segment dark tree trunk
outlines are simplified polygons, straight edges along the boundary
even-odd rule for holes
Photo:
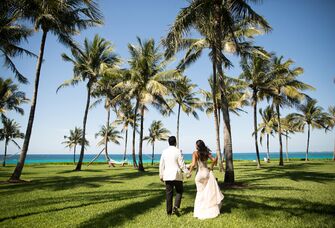
[[[136,168],[138,167],[136,159],[135,150],[136,134],[136,122],[137,112],[139,104],[139,102],[137,99],[136,103],[134,113],[135,111],[134,115],[133,126],[133,131],[132,148],[132,153],[133,163],[133,167]]]
[[[276,105],[277,116],[278,120],[278,129],[279,145],[279,155],[280,159],[279,161],[279,165],[282,166],[284,165],[283,159],[283,155],[282,140],[282,132],[281,128],[280,113],[280,109],[279,105]]]
[[[216,98],[217,90],[217,74],[216,67],[215,67],[217,63],[215,58],[214,57],[212,67],[213,65],[213,86],[212,90],[213,104],[214,122],[216,135],[216,156],[217,154],[219,164],[220,172],[223,172],[223,167],[221,155],[220,136],[220,127],[218,117],[218,107]],[[213,55],[215,56],[216,55],[216,51],[215,47],[212,47],[212,49],[214,53]]]
[[[261,167],[260,160],[258,144],[258,140],[257,123],[257,91],[254,91],[253,94],[253,100],[254,116],[254,137],[255,141],[256,155],[257,164],[257,168],[259,168]]]
[[[127,127],[125,134],[125,144],[124,153],[123,160],[125,160],[126,159],[127,149],[128,133],[128,129]]]
[[[21,151],[19,160],[13,173],[9,180],[9,181],[14,182],[19,181],[24,165],[26,156],[28,151],[30,139],[32,131],[35,113],[37,102],[38,91],[40,76],[42,63],[43,59],[44,51],[47,35],[47,31],[43,30],[43,32],[40,47],[39,56],[37,62],[35,79],[33,97],[31,101],[31,105],[29,117],[24,140],[22,149]]]
[[[139,150],[139,163],[138,170],[143,172],[145,171],[143,165],[142,157],[143,147],[143,132],[144,116],[144,105],[141,105],[141,116],[140,133]]]
[[[310,126],[308,123],[308,132],[307,141],[306,156],[305,161],[308,161],[309,145],[310,137]]]
[[[153,141],[152,148],[152,161],[151,165],[153,166],[154,158],[154,143]]]
[[[7,151],[8,143],[8,139],[6,139],[5,142],[5,146],[4,157],[2,166],[5,167],[6,165],[6,161]]]
[[[77,165],[75,169],[75,171],[81,171],[81,168],[84,156],[85,144],[86,125],[90,102],[91,90],[91,86],[92,86],[90,82],[88,82],[87,87],[87,99],[85,111],[83,121],[83,133],[81,143],[81,149],[79,159]]]
[[[271,161],[270,160],[269,147],[269,134],[267,134],[267,162]]]
[[[286,132],[286,160],[289,161],[288,152],[288,132]]]
[[[105,157],[107,162],[111,161],[110,160],[108,153],[108,133],[109,129],[110,115],[110,109],[108,106],[107,111],[107,115],[106,128],[105,137],[104,135],[105,141]]]
[[[182,105],[178,104],[178,108],[177,121],[177,130],[176,134],[177,138],[177,146],[179,149],[179,126],[180,116],[181,106]]]
[[[75,165],[75,160],[76,148],[76,144],[74,147],[74,154],[73,161]]]

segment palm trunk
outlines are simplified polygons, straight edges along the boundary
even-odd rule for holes
[[[276,105],[277,116],[278,120],[278,128],[279,144],[279,154],[280,158],[279,165],[282,166],[284,165],[283,159],[283,155],[282,140],[281,121],[280,123],[280,109],[279,105]]]
[[[286,160],[289,161],[288,152],[288,132],[286,132]]]
[[[153,141],[152,148],[152,161],[151,165],[153,166],[154,158],[154,143]]]
[[[140,133],[139,150],[139,163],[138,170],[143,172],[144,170],[145,172],[143,165],[142,157],[143,147],[143,132],[144,116],[144,105],[141,105],[141,116]]]
[[[6,159],[7,153],[8,141],[6,138],[5,142],[5,146],[4,157],[2,166],[5,167],[6,165]]]
[[[258,92],[254,91],[253,95],[253,99],[254,115],[254,136],[255,140],[256,156],[257,164],[257,168],[259,168],[261,167],[260,160],[258,144],[258,140],[257,127],[257,93]]]
[[[123,160],[127,159],[126,158],[127,148],[128,134],[128,129],[127,127],[125,134],[125,144],[124,153]]]
[[[176,134],[177,138],[177,146],[179,149],[179,126],[180,116],[181,106],[182,105],[178,104],[178,108],[177,121],[177,130]]]
[[[81,168],[84,156],[85,144],[86,125],[87,121],[88,112],[90,103],[91,87],[91,83],[89,82],[88,81],[87,88],[87,99],[85,111],[83,121],[83,133],[81,143],[81,147],[80,156],[77,165],[75,169],[75,171],[81,171]]]
[[[215,57],[213,60],[213,82],[212,91],[213,105],[214,121],[216,136],[216,154],[218,158],[220,172],[223,172],[224,169],[223,168],[221,155],[220,136],[220,130],[218,118],[218,114],[217,109],[218,111],[217,104],[216,96],[217,78],[216,67],[215,67],[217,63]],[[213,48],[214,56],[216,55],[216,50],[214,46]]]
[[[73,162],[75,165],[75,160],[76,148],[76,144],[74,147],[74,153]]]
[[[135,150],[136,134],[136,124],[137,110],[139,105],[139,101],[137,99],[136,103],[134,113],[135,111],[134,115],[133,126],[133,131],[132,148],[132,153],[133,163],[133,167],[136,168],[138,167],[136,160]]]
[[[108,133],[109,129],[110,115],[110,109],[108,106],[107,111],[107,115],[106,128],[105,137],[104,135],[105,141],[105,157],[107,162],[111,161],[110,160],[108,153]]]
[[[24,165],[26,156],[28,151],[30,139],[32,131],[35,113],[37,103],[37,99],[39,83],[41,68],[43,59],[44,51],[47,35],[47,31],[43,30],[38,60],[37,59],[36,73],[34,85],[34,88],[33,97],[31,101],[31,106],[30,111],[27,128],[26,129],[25,137],[20,155],[19,162],[18,162],[14,171],[9,181],[15,182],[20,180],[20,178]]]
[[[267,134],[267,162],[271,161],[270,160],[269,149],[269,134]]]
[[[310,137],[310,126],[308,123],[308,132],[307,141],[306,156],[305,161],[308,161],[309,145]]]

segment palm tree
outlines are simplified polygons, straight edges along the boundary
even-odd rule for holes
[[[335,106],[331,106],[328,108],[330,120],[328,124],[329,129],[330,128],[334,128],[335,126]],[[333,159],[335,162],[335,142],[334,144]],[[335,83],[335,80],[334,81]]]
[[[81,128],[75,127],[75,129],[74,130],[70,130],[70,135],[68,136],[64,136],[65,141],[62,142],[62,144],[64,144],[70,149],[74,148],[73,153],[73,162],[75,165],[75,160],[76,148],[78,144],[81,145],[81,141],[83,137],[82,138],[83,131]],[[89,142],[85,139],[85,146],[89,146]]]
[[[78,34],[81,30],[101,23],[100,17],[101,19],[100,13],[95,2],[90,0],[85,1],[83,0],[22,0],[17,2],[23,13],[23,17],[26,18],[34,24],[35,30],[42,29],[42,35],[39,54],[37,61],[33,96],[31,104],[30,112],[23,145],[19,161],[10,179],[13,182],[19,181],[22,171],[29,145],[34,120],[39,84],[41,68],[44,56],[44,52],[47,35],[50,32],[55,35],[61,43],[75,47],[74,41],[72,39],[72,35]],[[80,170],[81,164],[81,159],[78,164],[79,165],[77,170]],[[85,130],[83,127],[83,135],[85,135]],[[75,52],[80,52],[78,47]],[[84,149],[84,144],[82,147],[82,152]]]
[[[130,125],[136,132],[137,124],[135,128],[134,123],[134,109],[131,104],[129,100],[129,102],[125,102],[122,104],[121,105],[119,110],[117,113],[117,118],[114,122],[114,124],[118,125],[122,125],[122,130],[120,131],[125,133],[125,143],[123,159],[124,161],[126,158],[127,151],[128,131]],[[133,160],[133,166],[136,167],[137,167],[137,165],[135,153],[132,154]],[[135,121],[136,123],[139,119],[140,118],[138,114]]]
[[[25,54],[29,56],[33,56],[36,57],[36,55],[29,51],[19,46],[22,41],[27,41],[27,38],[31,35],[33,31],[25,26],[18,23],[22,16],[20,11],[17,7],[14,2],[10,0],[5,0],[7,1],[2,1],[0,8],[0,56],[2,56],[4,60],[4,65],[8,67],[15,75],[19,82],[26,84],[28,82],[27,78],[22,75],[17,68],[12,60],[12,58]]]
[[[254,130],[253,134],[254,136],[256,153],[257,167],[259,168],[261,167],[259,153],[258,141],[257,126],[258,126],[257,119],[257,110],[258,110],[257,106],[258,102],[262,100],[265,96],[267,94],[271,93],[271,87],[270,87],[272,79],[269,74],[270,70],[270,62],[266,59],[258,54],[253,54],[250,59],[246,58],[242,58],[241,65],[243,73],[239,77],[246,82],[247,86],[251,91],[252,96],[251,101],[253,107],[254,125]]]
[[[24,138],[24,134],[20,132],[20,128],[19,124],[15,122],[16,121],[4,117],[2,120],[3,128],[0,129],[0,141],[5,141],[5,146],[3,163],[2,165],[4,168],[6,164],[7,148],[9,142],[13,142],[20,150],[20,148],[19,144],[14,140],[17,139],[22,139]]]
[[[305,161],[308,161],[309,144],[310,140],[310,128],[314,129],[315,128],[320,129],[322,128],[327,129],[327,123],[329,122],[330,118],[326,112],[323,112],[323,108],[321,106],[317,106],[317,100],[313,99],[308,99],[304,104],[298,105],[297,109],[302,113],[294,113],[290,114],[289,119],[296,125],[301,129],[304,129],[307,124],[307,137],[306,156]]]
[[[270,141],[269,136],[274,134],[277,122],[276,119],[276,114],[274,111],[272,106],[267,106],[264,110],[260,109],[259,108],[259,112],[262,118],[263,122],[258,125],[258,129],[256,130],[260,132],[260,142],[262,145],[262,141],[265,134],[266,136],[267,142],[267,162],[269,162],[270,161],[269,146]]]
[[[175,70],[165,71],[165,67],[168,62],[162,61],[164,55],[159,52],[159,47],[156,47],[153,38],[142,42],[141,38],[137,38],[138,42],[138,46],[135,46],[129,43],[128,47],[131,56],[129,62],[131,75],[129,79],[119,84],[118,87],[124,88],[127,92],[128,96],[135,98],[136,102],[135,107],[135,118],[137,115],[137,111],[139,108],[141,117],[140,126],[139,155],[138,171],[144,171],[142,158],[143,144],[143,136],[144,112],[147,108],[146,105],[150,104],[156,108],[163,112],[169,108],[163,96],[167,96],[173,84],[173,81],[177,78],[178,72]],[[133,134],[133,139],[134,141],[135,134]],[[134,144],[133,149],[134,151]]]
[[[4,79],[0,77],[0,114],[5,117],[6,112],[9,111],[13,110],[21,114],[22,115],[24,114],[24,110],[20,107],[21,104],[26,103],[29,101],[26,97],[24,92],[20,91],[19,90],[17,85],[12,83],[14,82],[10,79]]]
[[[197,92],[194,91],[195,87],[196,89],[196,84],[192,84],[190,79],[189,79],[185,76],[178,80],[177,80],[175,85],[175,89],[171,91],[172,97],[173,98],[169,99],[168,103],[171,109],[178,105],[177,118],[177,130],[176,135],[177,141],[177,145],[179,148],[179,137],[180,115],[181,111],[182,111],[188,115],[192,114],[198,121],[199,117],[196,111],[197,110],[203,111],[202,104],[201,100],[197,97],[196,98]]]
[[[97,143],[97,146],[105,145],[105,135],[107,135],[107,141],[110,142],[114,143],[118,145],[120,144],[119,139],[122,139],[121,132],[116,129],[111,123],[108,128],[108,129],[103,125],[98,133],[95,134],[95,138],[99,137],[103,138]]]
[[[280,57],[273,57],[271,66],[271,70],[272,77],[271,86],[273,90],[271,95],[267,96],[272,99],[273,104],[276,109],[277,118],[278,124],[279,150],[280,158],[279,165],[282,166],[284,165],[283,159],[282,136],[281,118],[280,113],[280,108],[286,106],[290,106],[299,104],[303,99],[307,96],[301,92],[304,90],[315,89],[309,85],[298,80],[297,79],[298,76],[303,73],[303,69],[301,67],[297,67],[293,69],[290,69],[293,62],[292,60],[288,60],[282,63],[283,57]]]
[[[145,139],[142,140],[148,140],[148,144],[149,142],[152,146],[152,160],[151,165],[153,165],[154,157],[154,149],[155,149],[154,145],[156,141],[166,141],[170,132],[169,130],[163,127],[163,123],[160,121],[153,121],[149,129],[149,135],[143,138]]]
[[[102,101],[104,97],[104,107],[107,112],[107,116],[106,127],[110,125],[110,119],[111,109],[113,109],[116,113],[116,109],[120,102],[113,100],[117,95],[121,93],[121,91],[115,90],[113,89],[120,80],[120,73],[117,65],[121,63],[120,57],[113,53],[113,49],[114,48],[110,47],[110,58],[113,60],[109,64],[109,69],[105,71],[100,80],[96,84],[93,89],[92,94],[93,96],[98,98],[92,106],[94,106]],[[108,147],[107,132],[106,130],[105,141],[105,157],[108,163],[110,159],[108,153]]]
[[[210,54],[212,62],[214,84],[216,84],[217,77],[216,70],[219,74],[220,83],[220,90],[222,98],[222,109],[224,117],[225,129],[225,146],[226,162],[225,183],[233,183],[235,179],[234,174],[232,151],[232,144],[228,102],[225,98],[226,86],[224,83],[224,79],[222,66],[228,66],[232,64],[223,53],[225,46],[229,46],[234,47],[236,54],[241,54],[248,50],[250,51],[250,46],[248,42],[242,42],[246,35],[244,34],[239,37],[234,33],[239,25],[245,28],[252,25],[257,25],[267,31],[271,28],[264,19],[260,16],[244,1],[240,1],[230,0],[226,1],[220,0],[195,0],[190,2],[189,6],[182,9],[178,14],[164,42],[168,49],[166,56],[171,56],[176,52],[191,43],[190,40],[182,39],[189,34],[192,29],[198,31],[206,40],[210,48]],[[216,116],[215,121],[216,131],[218,136],[218,117]],[[195,61],[200,56],[201,52],[189,62]],[[214,110],[217,110],[215,99],[214,101]],[[217,145],[220,140],[217,137]],[[214,115],[218,115],[215,111]],[[220,156],[219,152],[216,156]]]
[[[73,78],[69,80],[64,82],[58,89],[70,85],[75,86],[81,81],[87,81],[86,88],[87,86],[87,98],[83,121],[83,136],[79,160],[77,164],[76,171],[80,171],[84,155],[84,144],[86,132],[86,125],[91,96],[93,88],[101,77],[106,74],[106,70],[107,71],[115,66],[115,57],[112,51],[110,42],[96,35],[92,42],[85,39],[83,49],[79,49],[79,47],[71,49],[72,54],[73,58],[72,58],[65,54],[62,55],[63,59],[70,62],[74,65],[73,70],[74,74]]]

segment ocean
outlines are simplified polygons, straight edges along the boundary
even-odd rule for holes
[[[26,164],[49,163],[69,163],[73,162],[73,154],[28,154],[25,162]],[[333,152],[309,152],[309,159],[333,159]],[[255,153],[242,153],[236,152],[232,155],[234,160],[251,160],[251,161],[256,159]],[[305,159],[305,152],[289,152],[289,158],[294,159]],[[13,155],[15,156],[8,155],[6,161],[7,164],[16,164],[18,161],[19,155]],[[110,157],[117,162],[123,161],[123,154],[110,154]],[[97,155],[93,154],[85,154],[84,157],[84,162],[89,162]],[[143,154],[143,163],[151,163],[151,154]],[[184,160],[191,161],[192,158],[192,154],[184,153]],[[279,153],[272,152],[274,153],[270,153],[270,158],[279,159]],[[100,162],[105,162],[105,158],[102,153],[99,158],[95,161]],[[161,154],[156,154],[154,157],[154,162],[159,162]],[[130,164],[132,163],[132,155],[126,155],[127,159]],[[265,153],[260,153],[260,159],[263,160],[266,155]],[[3,155],[0,155],[0,161],[3,162]],[[283,153],[284,159],[286,159],[286,155],[287,154]],[[76,156],[76,162],[79,158],[78,154]]]

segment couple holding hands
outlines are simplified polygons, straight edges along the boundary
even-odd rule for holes
[[[196,169],[195,183],[197,191],[194,206],[194,217],[201,219],[205,219],[217,217],[220,213],[221,203],[224,197],[221,192],[213,172],[207,167],[207,162],[209,158],[211,161],[211,170],[217,162],[217,158],[212,157],[210,151],[202,140],[198,140],[196,143],[196,149],[192,155],[192,163],[187,167],[184,162],[183,156],[180,149],[176,148],[176,137],[172,136],[168,138],[169,147],[162,152],[159,167],[159,174],[161,181],[165,182],[166,190],[166,209],[168,215],[174,214],[179,215],[178,209],[180,208],[181,200],[183,192],[183,171],[188,179],[191,177],[193,169]],[[173,191],[175,187],[176,192],[175,203],[172,208]]]

